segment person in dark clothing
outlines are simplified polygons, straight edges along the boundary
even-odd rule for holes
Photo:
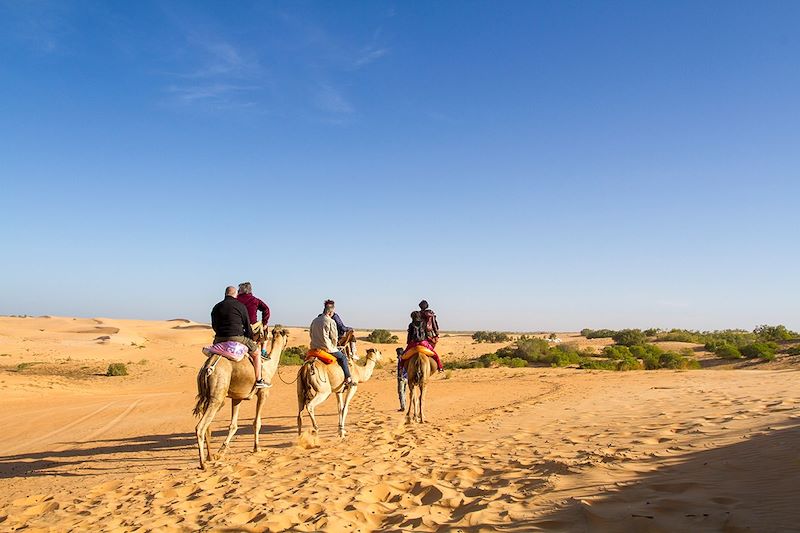
[[[436,363],[438,371],[443,372],[443,366],[440,358],[433,345],[427,336],[426,325],[423,319],[423,313],[420,311],[415,311],[410,314],[412,320],[408,327],[407,334],[407,344],[406,351],[416,346],[421,346],[432,352],[431,356]],[[404,365],[407,369],[407,362],[404,362]]]
[[[403,364],[402,357],[404,353],[404,349],[400,347],[396,349],[397,359],[397,389],[400,405],[399,411],[404,411],[406,408],[406,393],[408,381],[408,377],[406,369]]]
[[[211,312],[212,327],[215,333],[214,344],[229,341],[235,341],[247,346],[255,369],[256,388],[264,388],[272,386],[261,379],[261,365],[259,347],[252,339],[252,330],[247,309],[244,305],[236,299],[237,288],[230,286],[226,288],[225,298],[214,306]]]
[[[439,338],[439,325],[435,314],[429,307],[427,300],[422,300],[419,304],[422,316],[422,319],[425,324],[426,330],[426,336],[429,343],[435,347]]]

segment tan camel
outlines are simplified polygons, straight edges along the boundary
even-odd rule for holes
[[[423,406],[427,385],[431,375],[434,371],[435,367],[435,361],[431,358],[421,353],[417,353],[408,360],[407,367],[409,394],[409,407],[406,416],[406,422],[417,421],[421,423],[426,422],[423,411]]]
[[[338,432],[340,437],[347,435],[344,428],[349,406],[356,392],[359,383],[368,381],[372,375],[376,364],[381,358],[381,353],[374,349],[368,349],[366,355],[366,361],[364,366],[350,362],[351,375],[354,383],[348,388],[344,388],[344,373],[340,366],[335,362],[329,365],[324,364],[316,358],[311,362],[304,363],[298,372],[297,384],[298,404],[298,411],[297,420],[298,434],[302,433],[302,413],[305,408],[312,422],[314,434],[319,430],[315,415],[315,408],[324,402],[332,392],[336,394],[338,410],[339,427]]]
[[[219,451],[220,457],[226,450],[238,428],[238,415],[241,402],[256,396],[256,406],[253,424],[254,432],[254,452],[260,451],[259,436],[261,425],[261,411],[269,394],[269,388],[254,389],[255,377],[253,367],[248,356],[238,363],[217,355],[208,357],[197,377],[198,394],[194,414],[201,417],[196,427],[196,433],[200,457],[200,468],[204,469],[204,459],[213,460],[210,448],[211,431],[210,426],[219,409],[224,405],[226,397],[231,398],[232,412],[228,435]],[[269,359],[261,361],[262,367],[262,378],[270,383],[277,370],[281,354],[288,341],[288,332],[284,329],[273,328]]]

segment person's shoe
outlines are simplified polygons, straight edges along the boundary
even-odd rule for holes
[[[344,380],[344,385],[347,387],[352,386],[354,383],[352,379],[352,377],[349,377]]]
[[[268,383],[262,379],[255,381],[255,388],[269,388],[273,385],[270,383]]]
[[[267,349],[262,349],[261,352],[261,357],[264,359],[268,359],[270,358],[269,353],[265,350]]]
[[[439,368],[438,371],[439,373],[444,372],[444,368]]]
[[[405,408],[402,407],[398,409],[398,412],[402,412],[405,411]]]
[[[353,353],[352,356],[351,356],[354,361],[356,361],[360,360],[360,358],[357,354]]]

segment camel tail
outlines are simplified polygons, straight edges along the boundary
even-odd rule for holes
[[[300,411],[316,396],[317,390],[312,378],[311,371],[311,364],[303,364],[300,369],[297,384],[298,408]]]
[[[424,365],[428,364],[428,362],[421,359],[421,357],[417,357],[415,366],[414,370],[415,374],[415,379],[417,383],[422,383],[424,379]]]
[[[197,401],[193,411],[194,416],[202,416],[208,408],[212,398],[211,393],[211,389],[209,385],[209,379],[210,375],[207,371],[207,368],[212,358],[210,356],[198,373],[197,378]]]

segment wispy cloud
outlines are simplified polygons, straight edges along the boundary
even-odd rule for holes
[[[377,47],[374,45],[369,45],[362,50],[353,63],[355,68],[358,69],[366,66],[378,60],[386,55],[389,51],[389,49],[385,47]]]
[[[350,114],[354,112],[353,106],[345,98],[340,91],[331,85],[327,84],[320,84],[314,96],[315,105],[321,110],[328,113],[337,114]]]

